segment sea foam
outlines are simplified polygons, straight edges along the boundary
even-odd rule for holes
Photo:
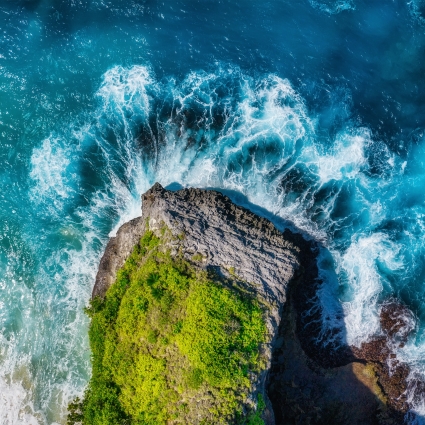
[[[375,151],[377,144],[367,128],[354,125],[351,121],[329,141],[316,133],[316,117],[310,115],[304,100],[287,80],[275,75],[253,78],[235,67],[222,64],[213,72],[191,72],[182,82],[170,77],[158,82],[149,67],[115,67],[106,72],[96,94],[97,104],[78,118],[59,129],[33,150],[31,161],[31,201],[36,214],[35,221],[43,224],[38,241],[31,244],[32,249],[42,250],[43,264],[37,267],[34,280],[39,289],[35,301],[37,311],[24,307],[25,314],[34,322],[42,322],[40,342],[52,335],[47,372],[30,370],[28,377],[32,390],[26,390],[19,381],[12,384],[3,404],[16,406],[14,416],[29,409],[31,399],[43,399],[43,404],[32,407],[32,418],[40,422],[62,421],[68,401],[82,392],[90,370],[86,333],[87,321],[81,311],[88,298],[99,258],[109,235],[113,235],[120,224],[140,214],[140,195],[158,180],[164,187],[176,183],[181,186],[208,187],[245,195],[247,200],[304,231],[324,245],[319,258],[320,276],[323,282],[319,290],[319,303],[323,324],[322,343],[346,342],[357,346],[380,332],[379,306],[384,297],[398,291],[394,279],[406,266],[404,242],[383,225],[393,218],[388,208],[393,208],[403,186],[408,184],[416,158],[403,159],[388,153],[378,155]],[[36,344],[21,361],[26,368],[42,349]],[[19,345],[13,345],[5,355],[9,359],[18,358]],[[57,409],[49,418],[39,419],[36,415],[47,409]],[[415,355],[402,352],[400,356],[415,366]],[[417,357],[416,373],[423,373],[421,359]],[[59,322],[56,318],[58,310],[62,311]],[[423,408],[415,400],[418,412]],[[333,341],[325,340],[332,334]]]

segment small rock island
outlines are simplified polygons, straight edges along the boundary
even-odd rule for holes
[[[130,424],[245,424],[249,425],[320,424],[400,424],[408,406],[401,398],[407,370],[405,366],[398,365],[396,381],[385,367],[392,354],[386,339],[382,338],[359,348],[317,344],[320,311],[312,311],[310,303],[320,285],[316,258],[319,244],[289,230],[279,231],[269,220],[231,202],[227,196],[213,190],[189,189],[169,191],[157,183],[142,196],[142,216],[124,224],[109,242],[100,263],[90,305],[87,312],[91,319],[89,334],[92,357],[92,377],[82,400],[76,399],[69,407],[68,423],[89,425]],[[395,318],[402,307],[390,302],[382,314],[393,330],[388,332],[388,338],[393,337],[403,326]]]

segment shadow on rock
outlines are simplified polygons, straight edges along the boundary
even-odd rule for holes
[[[382,304],[380,314],[383,334],[362,345],[360,348],[350,347],[344,342],[324,344],[319,341],[333,340],[332,335],[323,335],[321,311],[310,306],[316,302],[318,290],[322,284],[318,276],[317,259],[318,246],[315,242],[300,240],[296,242],[302,247],[303,256],[301,269],[289,288],[288,299],[284,307],[278,335],[274,348],[272,364],[268,378],[268,394],[272,403],[277,425],[295,424],[310,425],[369,425],[402,424],[409,407],[406,397],[407,379],[410,371],[408,365],[400,363],[396,358],[395,350],[405,344],[415,325],[414,317],[411,311],[395,299],[390,299]],[[420,381],[416,386],[416,397],[423,397],[424,384]]]
[[[407,390],[414,400],[424,399],[425,395],[425,382],[420,378],[407,384],[410,367],[398,361],[395,353],[398,348],[402,348],[415,328],[415,317],[407,307],[395,299],[389,299],[382,303],[380,313],[382,334],[363,344],[360,348],[347,346],[345,329],[339,327],[324,329],[318,293],[322,285],[326,285],[319,276],[318,263],[319,253],[327,250],[308,235],[302,233],[291,223],[250,202],[244,195],[238,192],[216,188],[210,188],[227,195],[235,204],[243,206],[260,216],[267,218],[283,233],[285,239],[291,240],[300,248],[301,266],[292,282],[288,286],[287,299],[283,308],[281,320],[273,347],[272,365],[268,375],[268,395],[272,405],[277,425],[295,424],[300,425],[371,425],[402,424],[409,409],[409,404],[406,396]],[[175,183],[169,185],[169,190],[178,190],[182,187]],[[343,327],[343,313],[341,305],[338,323]]]

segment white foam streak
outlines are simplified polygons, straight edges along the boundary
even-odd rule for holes
[[[366,165],[366,160],[364,152],[366,141],[369,135],[366,130],[366,134],[357,134],[353,135],[343,134],[337,137],[334,147],[327,153],[318,159],[318,173],[321,183],[324,184],[332,180],[345,180],[357,177],[362,168]]]
[[[61,333],[53,344],[58,366],[63,351],[69,353],[89,370],[88,357],[77,352],[77,346],[87,347],[85,318],[77,313],[88,298],[95,271],[109,231],[112,236],[122,223],[140,214],[140,195],[158,180],[164,187],[176,182],[184,186],[220,188],[245,194],[249,201],[292,223],[322,242],[329,250],[323,249],[319,258],[320,276],[325,282],[319,291],[324,329],[340,327],[343,314],[348,344],[357,345],[379,331],[378,303],[384,289],[391,289],[383,271],[397,273],[405,266],[401,247],[382,231],[372,234],[348,229],[356,220],[345,222],[347,215],[337,216],[341,196],[351,196],[342,203],[350,206],[350,215],[358,219],[366,210],[370,226],[382,222],[388,214],[387,204],[373,196],[374,190],[391,190],[394,172],[409,173],[409,165],[385,151],[377,163],[386,175],[377,182],[368,173],[370,159],[367,152],[372,144],[369,129],[348,127],[330,141],[320,141],[303,100],[287,80],[271,75],[255,81],[237,69],[218,69],[215,73],[191,72],[181,84],[170,78],[166,84],[157,83],[145,66],[135,66],[130,68],[116,67],[106,72],[97,94],[98,106],[76,125],[48,138],[33,152],[31,177],[33,181],[32,202],[44,206],[66,246],[49,255],[44,269],[37,275],[37,281],[50,282],[50,287],[61,287],[62,294],[55,296],[41,295],[43,309],[64,309]],[[44,390],[45,409],[51,409],[54,403],[60,403],[59,411],[51,421],[63,422],[66,403],[84,387],[86,377],[70,365],[52,367],[50,378],[31,376]],[[81,162],[90,164],[100,182],[92,191],[84,192],[80,187],[85,181],[75,174]],[[54,222],[65,218],[57,210],[71,206],[73,197],[80,196],[86,200],[75,209],[76,223]],[[346,229],[352,241],[342,254],[333,239],[333,232]],[[11,392],[18,410],[32,397],[31,392],[22,393],[18,382]],[[53,329],[47,326],[40,330],[40,342]],[[342,310],[338,296],[342,284],[345,289]],[[6,358],[17,358],[17,346],[7,353]],[[31,320],[49,322],[30,311]],[[219,97],[217,87],[227,89],[229,94]],[[112,223],[106,232],[101,228],[105,221]],[[148,143],[140,135],[141,127],[147,134]],[[55,276],[50,271],[59,263]],[[152,130],[152,116],[158,127]],[[89,154],[94,146],[97,155]]]
[[[342,303],[345,314],[345,323],[347,330],[347,341],[349,345],[359,346],[362,342],[367,340],[373,335],[379,333],[380,329],[378,310],[378,301],[383,289],[384,284],[388,285],[379,271],[378,267],[384,267],[388,270],[395,271],[400,270],[403,266],[403,260],[400,256],[400,248],[383,233],[375,233],[369,236],[361,237],[352,243],[339,261],[340,271],[346,275],[352,295],[352,301]]]
[[[103,83],[97,94],[100,99],[99,106],[83,125],[66,128],[57,136],[52,135],[33,151],[30,176],[34,183],[30,198],[41,215],[50,221],[51,225],[40,233],[46,237],[60,240],[59,245],[50,253],[53,246],[37,246],[40,241],[32,241],[35,250],[46,250],[44,262],[38,270],[35,279],[37,309],[28,309],[29,305],[23,305],[23,313],[27,318],[26,323],[36,325],[33,331],[28,329],[16,335],[16,344],[11,344],[0,360],[1,377],[12,376],[6,371],[27,370],[26,386],[10,377],[8,382],[1,380],[0,384],[5,390],[0,398],[0,424],[27,424],[64,423],[68,402],[81,392],[86,383],[90,367],[87,334],[87,319],[82,310],[89,297],[101,251],[101,244],[105,243],[107,234],[102,236],[98,224],[112,213],[118,217],[115,229],[122,223],[140,214],[140,194],[149,187],[140,158],[135,153],[134,126],[145,120],[149,109],[149,98],[145,89],[149,81],[148,71],[143,67],[129,69],[117,68],[105,74]],[[81,196],[81,183],[76,173],[82,164],[89,164],[92,169],[96,168],[95,157],[91,158],[84,152],[96,142],[106,165],[100,171],[104,185],[91,195],[89,204],[77,208],[73,213],[80,219],[68,221],[62,212],[71,205],[75,197]],[[42,400],[39,408],[45,415],[35,412],[31,404],[34,397]],[[21,346],[26,341],[32,341],[27,356],[20,356]],[[116,145],[112,145],[103,137],[110,129],[114,132]],[[41,368],[31,370],[30,365],[37,357]]]
[[[31,178],[36,184],[31,196],[37,197],[54,199],[56,206],[60,205],[65,197],[66,199],[72,190],[68,183],[67,168],[71,161],[72,155],[69,149],[64,148],[60,140],[52,136],[44,140],[39,148],[34,149],[31,159],[31,164],[32,168],[30,174]]]
[[[101,98],[103,109],[109,112],[112,116],[120,118],[123,123],[127,122],[130,117],[134,114],[146,113],[149,109],[149,97],[145,88],[153,82],[146,67],[142,66],[134,66],[130,68],[126,68],[119,66],[113,68],[105,73],[103,77],[103,82],[96,95]]]

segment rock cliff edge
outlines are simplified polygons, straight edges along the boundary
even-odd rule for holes
[[[262,394],[267,403],[263,418],[267,424],[328,424],[331,419],[333,424],[381,424],[400,423],[408,405],[400,403],[400,394],[405,388],[406,370],[400,382],[387,383],[390,372],[379,367],[391,353],[371,356],[371,348],[356,349],[349,347],[321,347],[316,343],[321,321],[308,312],[309,300],[315,297],[320,283],[316,259],[318,245],[313,241],[307,241],[300,235],[287,230],[280,232],[270,221],[232,203],[228,197],[216,191],[189,188],[170,192],[157,183],[142,196],[142,216],[124,224],[109,242],[100,263],[92,296],[103,298],[115,279],[117,271],[121,268],[147,229],[160,236],[163,228],[167,228],[173,236],[167,243],[172,255],[180,255],[197,266],[226,278],[236,279],[243,288],[260,299],[268,306],[265,319],[270,337],[263,349],[268,366],[254,385],[254,394]],[[382,340],[374,351],[385,352],[381,347],[387,346]]]

